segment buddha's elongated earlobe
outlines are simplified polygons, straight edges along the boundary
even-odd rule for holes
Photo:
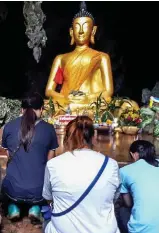
[[[91,44],[95,44],[95,39],[94,38],[96,33],[97,27],[98,26],[93,26],[92,34],[91,35],[90,42]]]
[[[95,44],[94,35],[91,35],[90,42],[91,44]]]
[[[71,40],[70,45],[74,45],[75,41],[74,40],[74,36],[71,36]]]
[[[75,42],[73,33],[73,29],[71,28],[70,27],[70,32],[71,40],[70,45],[73,45]]]

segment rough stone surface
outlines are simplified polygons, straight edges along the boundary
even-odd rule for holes
[[[35,225],[31,224],[29,219],[26,217],[25,217],[22,219],[16,222],[12,222],[5,217],[2,218],[2,223],[1,232],[4,233],[42,233],[42,226],[40,225]]]

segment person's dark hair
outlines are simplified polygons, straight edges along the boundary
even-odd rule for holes
[[[156,167],[158,167],[159,165],[159,163],[157,159],[156,158],[156,153],[154,145],[150,142],[145,140],[137,140],[133,142],[130,147],[129,152],[135,153],[136,152],[138,153],[139,157],[139,159],[143,159],[148,163]]]
[[[64,146],[68,151],[72,151],[76,149],[81,149],[85,147],[86,146],[92,147],[92,139],[94,135],[94,131],[93,122],[88,116],[79,116],[74,119],[75,120],[70,121],[66,127],[66,132],[64,140]]]
[[[20,144],[21,145],[23,146],[25,151],[28,151],[30,145],[34,134],[35,122],[37,121],[37,117],[35,112],[34,111],[34,110],[38,110],[42,108],[44,104],[43,98],[37,93],[31,94],[33,95],[28,96],[22,100],[22,104],[21,105],[22,109],[24,109],[24,113],[22,117],[21,124],[19,132],[19,136]]]
[[[73,26],[73,23],[76,18],[83,17],[88,17],[92,19],[94,25],[95,23],[95,21],[93,15],[89,12],[87,11],[87,7],[85,1],[82,1],[80,4],[80,9],[78,13],[76,14],[75,15],[73,19],[72,24]]]

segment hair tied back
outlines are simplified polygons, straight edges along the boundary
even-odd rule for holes
[[[77,124],[77,128],[81,130],[83,130],[84,129],[83,124],[82,122],[78,121]]]

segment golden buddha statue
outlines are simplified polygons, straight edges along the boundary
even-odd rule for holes
[[[79,13],[76,14],[73,20],[72,26],[70,29],[71,45],[76,44],[75,48],[72,52],[60,55],[56,57],[53,63],[49,79],[47,85],[45,93],[47,97],[52,97],[54,101],[58,101],[62,105],[66,104],[66,105],[70,104],[70,106],[80,107],[81,105],[88,104],[95,99],[103,91],[103,97],[109,97],[113,95],[113,83],[111,67],[109,55],[92,49],[89,46],[90,43],[94,44],[94,38],[97,28],[94,24],[94,20],[92,15],[86,11],[86,6],[84,2],[82,2]],[[62,84],[61,93],[55,92],[57,84]]]
[[[54,60],[48,81],[45,93],[46,97],[52,97],[53,101],[58,103],[63,106],[70,107],[72,111],[76,111],[78,109],[83,109],[96,99],[101,92],[104,98],[110,97],[113,95],[114,89],[111,66],[110,58],[108,54],[95,50],[89,47],[89,43],[94,44],[95,40],[94,38],[96,33],[97,27],[95,25],[93,16],[87,11],[85,2],[82,2],[80,6],[80,10],[75,16],[72,23],[72,27],[70,29],[71,45],[75,44],[76,46],[72,52],[64,54],[58,55]],[[58,84],[62,85],[60,92],[55,91]]]

